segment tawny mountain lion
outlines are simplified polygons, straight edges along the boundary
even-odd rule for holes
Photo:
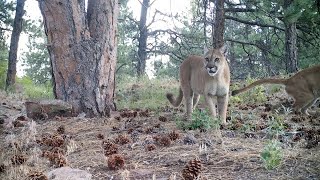
[[[215,102],[217,102],[218,113],[221,120],[224,125],[226,122],[226,117],[228,102],[228,95],[230,83],[230,72],[228,64],[226,58],[224,54],[224,47],[218,49],[214,49],[206,50],[204,57],[192,55],[185,59],[180,66],[180,86],[178,98],[174,98],[172,93],[167,93],[167,98],[170,102],[175,107],[179,106],[182,101],[183,97],[185,98],[186,114],[186,119],[191,119],[191,114],[193,109],[197,106],[200,96],[200,95],[204,95],[205,100],[209,107],[210,112],[213,117],[216,117],[216,111]],[[217,101],[213,101],[215,97]]]
[[[302,70],[291,77],[287,79],[273,79],[271,78],[267,79],[263,79],[256,81],[249,85],[241,89],[235,90],[232,92],[232,96],[250,89],[258,85],[265,84],[280,84],[284,85],[287,93],[295,99],[293,106],[296,112],[300,112],[309,115],[307,109],[315,103],[320,96],[320,65],[315,65],[317,66],[312,67]]]

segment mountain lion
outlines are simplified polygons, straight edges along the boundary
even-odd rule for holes
[[[210,112],[213,117],[216,117],[216,111],[215,102],[217,102],[217,107],[219,116],[223,124],[226,124],[226,117],[228,102],[228,96],[230,81],[230,72],[228,64],[224,55],[224,47],[218,49],[206,50],[204,57],[192,55],[185,59],[180,66],[180,86],[178,98],[174,98],[172,93],[167,93],[167,98],[170,102],[175,107],[179,106],[184,96],[185,99],[186,113],[186,118],[190,121],[192,111],[198,103],[200,95],[204,95],[205,100],[209,107]],[[215,97],[218,101],[213,101]]]
[[[256,81],[249,85],[241,89],[232,91],[232,96],[242,92],[243,92],[254,87],[258,85],[265,84],[283,84],[287,93],[294,98],[295,102],[294,102],[293,106],[296,112],[301,112],[308,115],[307,109],[315,103],[320,96],[320,65],[318,65],[313,67],[305,69],[297,73],[291,77],[287,79],[263,79]]]

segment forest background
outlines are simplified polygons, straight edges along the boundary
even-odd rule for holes
[[[224,1],[225,20],[224,29],[224,39],[228,49],[228,57],[232,75],[232,79],[244,79],[248,77],[263,77],[289,73],[311,66],[319,62],[320,34],[319,0],[308,0],[302,1],[296,0],[286,1],[280,0],[268,1],[264,0],[258,1],[242,0],[240,1]],[[120,0],[120,14],[118,18],[118,31],[117,35],[118,41],[117,68],[116,73],[117,81],[132,76],[140,78],[148,73],[149,77],[157,78],[170,77],[177,78],[180,63],[190,54],[196,54],[201,55],[204,46],[211,47],[214,41],[213,32],[216,15],[216,6],[214,1],[208,0],[197,0],[187,1],[177,9],[177,3],[170,2],[167,6],[159,7],[159,1],[137,1]],[[22,32],[28,36],[26,51],[19,55],[18,72],[23,75],[20,79],[21,83],[27,84],[44,85],[47,89],[51,89],[51,70],[49,56],[46,48],[47,44],[42,19],[30,19],[28,10],[23,18]],[[1,11],[0,26],[0,88],[4,89],[7,70],[10,36],[12,30],[16,3],[12,1],[0,0]],[[141,46],[141,41],[147,42],[145,46]],[[162,8],[167,7],[167,12]],[[137,13],[141,8],[141,14]],[[140,24],[144,20],[146,24]],[[183,8],[185,12],[179,11]]]

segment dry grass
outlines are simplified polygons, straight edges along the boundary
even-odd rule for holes
[[[201,175],[202,179],[320,179],[320,145],[310,149],[305,149],[305,142],[304,138],[295,142],[290,139],[285,141],[281,144],[284,157],[279,168],[272,170],[266,170],[260,157],[262,151],[269,138],[264,130],[251,131],[255,136],[248,138],[242,129],[231,130],[227,128],[221,130],[222,143],[216,142],[216,132],[210,131],[203,132],[199,130],[185,131],[178,129],[173,117],[173,108],[163,108],[156,111],[152,111],[149,117],[119,118],[119,112],[114,112],[110,118],[95,118],[91,119],[81,118],[62,118],[54,120],[40,121],[35,125],[31,119],[25,127],[15,128],[6,124],[0,128],[0,153],[0,163],[4,163],[6,167],[5,171],[0,174],[0,179],[26,179],[29,173],[34,171],[47,172],[55,168],[46,158],[41,156],[42,152],[45,148],[41,145],[36,143],[36,140],[49,133],[54,135],[62,124],[65,128],[66,143],[65,144],[67,165],[71,167],[89,171],[93,175],[93,179],[182,179],[181,171],[190,160],[198,157],[201,161],[204,168]],[[129,144],[119,145],[119,153],[124,156],[125,163],[124,168],[119,170],[109,170],[107,163],[107,158],[104,154],[101,144],[102,140],[98,138],[99,133],[106,139],[113,140],[121,134],[126,135],[132,139]],[[266,123],[260,114],[265,113],[272,116],[274,112],[264,112],[264,104],[258,104],[254,107],[244,104],[232,104],[229,108],[229,115],[233,121],[241,118],[242,124],[247,123]],[[309,127],[320,128],[319,117],[314,119],[310,122],[311,117],[307,117],[305,121],[292,123],[291,118],[297,116],[292,113],[288,115],[281,115],[285,122],[296,128],[288,131],[293,131],[300,127]],[[168,146],[161,146],[154,141],[154,136],[167,134],[173,131],[179,133],[180,137]],[[17,153],[23,153],[29,158],[23,165],[12,165],[10,158]],[[184,139],[190,136],[196,138],[196,143],[189,145],[184,143]],[[151,143],[156,143],[156,150],[146,151],[145,146]],[[271,103],[279,102],[279,96],[275,95],[269,98]],[[167,117],[166,121],[159,121],[160,116]],[[153,131],[145,131],[152,126]],[[13,106],[8,100],[8,106]],[[11,110],[4,112],[12,114]],[[18,144],[19,150],[13,144]],[[181,116],[180,111],[176,116]],[[239,106],[248,106],[245,108]]]

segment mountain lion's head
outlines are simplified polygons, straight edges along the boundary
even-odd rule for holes
[[[219,49],[215,49],[205,50],[205,54],[204,56],[205,60],[204,64],[207,71],[209,75],[209,76],[213,77],[214,76],[218,73],[220,69],[224,67],[224,64],[226,60],[224,55],[225,51],[225,48],[223,47]]]

